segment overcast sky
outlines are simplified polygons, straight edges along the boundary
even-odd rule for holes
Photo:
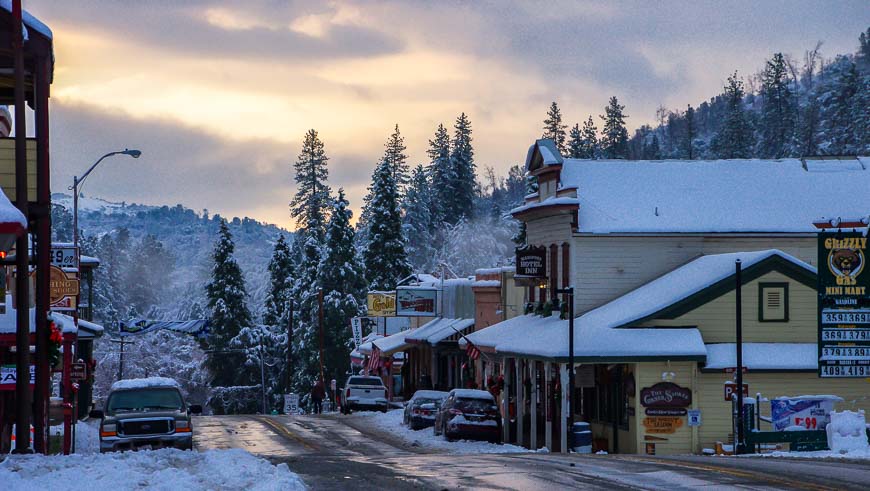
[[[729,72],[754,73],[773,52],[780,51],[799,57],[821,39],[825,56],[856,51],[858,34],[870,25],[870,9],[866,0],[846,1],[524,2],[491,1],[385,2],[113,0],[24,0],[25,8],[49,25],[54,32],[56,65],[51,99],[53,190],[60,191],[104,152],[129,147],[143,150],[140,160],[119,157],[103,163],[88,181],[84,194],[120,201],[184,206],[229,216],[247,216],[292,228],[287,205],[293,192],[292,168],[306,129],[317,128],[326,145],[332,189],[344,186],[357,213],[373,168],[396,122],[406,139],[411,164],[425,163],[427,142],[440,122],[450,126],[461,111],[471,116],[477,167],[492,166],[501,174],[523,159],[528,145],[539,135],[549,101],[557,100],[569,124],[601,114],[609,96],[616,95],[626,107],[630,129],[653,121],[657,106],[682,109],[717,94]]]

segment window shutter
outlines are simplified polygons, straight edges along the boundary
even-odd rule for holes
[[[762,292],[762,321],[787,321],[787,312],[786,308],[787,302],[786,296],[788,292],[784,286],[764,286]]]

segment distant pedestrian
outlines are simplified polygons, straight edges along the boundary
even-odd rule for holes
[[[325,386],[322,380],[319,380],[314,386],[311,391],[311,398],[313,403],[314,409],[314,414],[322,414],[322,402],[325,397],[326,393]]]

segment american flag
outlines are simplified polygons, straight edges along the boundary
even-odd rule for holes
[[[467,356],[472,360],[476,360],[480,357],[481,353],[479,349],[470,341],[466,338],[467,345],[466,352]]]
[[[382,366],[381,361],[381,352],[379,348],[373,344],[372,350],[370,356],[367,366],[368,373],[376,373],[378,369]]]

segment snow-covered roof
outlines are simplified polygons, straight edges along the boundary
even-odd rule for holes
[[[78,333],[80,328],[87,330],[93,335],[100,336],[104,330],[103,327],[80,319],[77,327],[73,317],[55,312],[54,311],[51,315],[58,328],[64,333]],[[6,307],[3,312],[0,312],[0,334],[14,334],[17,329],[17,312],[12,301],[11,295],[6,295]],[[35,333],[35,308],[29,308],[30,326],[30,333]]]
[[[563,164],[563,159],[554,142],[550,139],[539,139],[528,149],[526,161],[529,162],[533,157],[536,149],[538,150],[541,156],[544,166]]]
[[[774,257],[778,257],[814,273],[815,268],[779,250],[756,251],[703,256],[575,319],[574,353],[578,360],[602,358],[613,359],[644,357],[705,359],[708,353],[699,330],[695,328],[625,328],[633,323],[647,318],[733,275],[735,271],[735,260],[739,258],[744,270]],[[497,352],[548,358],[563,358],[568,356],[568,321],[560,319],[558,313],[546,318],[530,314],[504,321],[468,335],[472,343],[493,349]]]
[[[851,189],[870,189],[870,156],[839,160],[785,159],[773,160],[645,161],[564,159],[560,177],[563,188],[576,186],[579,203],[579,228],[581,233],[642,233],[815,232],[812,222],[820,218],[853,217],[867,216],[870,205],[870,193],[854,193],[846,200],[842,199],[842,186],[846,181]],[[543,203],[557,204],[554,198]]]
[[[446,339],[451,336],[470,328],[474,325],[474,319],[437,318],[423,325],[407,336],[406,339],[411,342],[425,342],[434,345]]]
[[[393,334],[389,336],[377,339],[372,341],[373,345],[377,346],[383,356],[387,356],[399,351],[406,349],[410,344],[406,342],[406,336],[414,333],[418,329],[410,329]],[[366,354],[371,354],[371,350]]]
[[[818,366],[818,347],[816,343],[743,343],[743,365],[749,370],[816,370]],[[731,343],[706,344],[707,354],[706,369],[736,368],[736,343]]]
[[[498,287],[502,284],[500,280],[477,280],[472,283],[472,287]]]
[[[376,333],[371,333],[362,339],[364,340],[357,349],[357,351],[365,355],[371,354],[372,346],[372,341],[384,338],[384,336]]]
[[[475,270],[475,275],[484,275],[499,274],[507,272],[515,272],[515,266],[501,266],[503,267],[487,268],[480,268]]]
[[[179,383],[173,379],[165,377],[149,377],[147,378],[127,379],[118,381],[112,384],[112,390],[122,390],[155,387],[179,387]]]
[[[455,396],[461,398],[478,399],[493,400],[493,395],[489,392],[484,390],[470,389],[453,389],[452,392]]]
[[[16,228],[16,225],[21,227],[23,231],[27,226],[27,221],[23,214],[13,205],[4,192],[0,189],[0,226],[6,223],[5,227],[10,228],[8,227]],[[10,229],[7,233],[18,233],[18,232]]]
[[[53,35],[51,29],[34,16],[25,10],[22,9],[22,20],[26,28],[33,29],[49,39],[53,39]],[[0,0],[0,7],[8,12],[12,13],[12,0]],[[26,41],[28,37],[26,30],[25,29],[24,36]]]
[[[580,205],[580,201],[578,198],[568,197],[559,197],[553,196],[539,202],[532,202],[512,209],[510,214],[516,214],[535,209],[559,205]]]
[[[63,332],[75,332],[79,334],[81,338],[85,337],[89,338],[102,336],[104,330],[103,326],[87,321],[83,319],[79,319],[76,327],[75,319],[71,316],[55,312],[52,315],[52,319],[56,322]],[[82,330],[87,331],[86,333],[81,333]]]

